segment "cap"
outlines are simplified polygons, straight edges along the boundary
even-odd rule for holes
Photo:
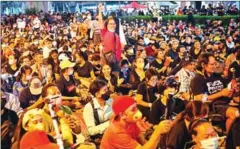
[[[31,119],[37,115],[41,115],[45,112],[41,109],[40,109],[34,108],[36,109],[32,109],[26,112],[23,117],[22,122],[22,126],[26,131],[27,129],[27,124],[29,121]]]
[[[20,142],[20,149],[59,149],[59,146],[57,144],[53,143],[51,143],[46,134],[44,131],[34,131],[30,132],[27,132],[22,138]]]
[[[64,60],[60,62],[60,68],[63,69],[67,68],[74,67],[76,63],[74,63],[68,60],[69,59],[64,59]]]
[[[134,98],[133,98],[129,96],[118,96],[114,99],[113,103],[112,108],[115,114],[117,115],[122,112],[123,112],[128,108],[135,103],[135,102]]]
[[[34,77],[30,80],[30,84],[29,87],[31,94],[36,95],[38,95],[42,93],[42,85],[41,81],[38,77]]]

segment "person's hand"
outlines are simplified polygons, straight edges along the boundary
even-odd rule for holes
[[[171,127],[171,121],[167,120],[164,120],[160,122],[156,127],[155,131],[157,131],[161,134],[165,134],[168,133]]]
[[[144,118],[138,121],[136,122],[138,123],[136,123],[141,132],[145,132],[150,128],[153,126],[153,125],[146,121],[146,120],[145,116]]]
[[[76,116],[72,115],[70,115],[66,117],[66,121],[67,123],[74,133],[78,134],[81,133],[81,128],[79,124],[79,122]]]
[[[232,91],[226,88],[224,88],[224,89],[220,91],[222,96],[224,97],[228,97],[230,94],[231,92]]]
[[[119,78],[119,76],[117,82],[118,86],[122,84],[124,82],[124,78]]]

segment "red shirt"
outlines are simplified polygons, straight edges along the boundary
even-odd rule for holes
[[[147,46],[145,49],[147,56],[151,56],[155,57],[156,55],[155,56],[156,52],[152,49],[152,46]]]
[[[112,121],[110,125],[105,132],[103,137],[101,143],[100,149],[135,149],[139,144],[136,140],[139,135],[140,135],[140,131],[136,125],[136,124],[131,125],[132,127],[130,128],[124,127],[120,125],[120,122],[114,121]]]
[[[118,34],[108,31],[105,27],[104,29],[101,29],[102,40],[103,46],[103,52],[113,51],[115,46],[114,43],[114,33],[116,37],[116,57],[119,62],[121,59],[121,47],[120,36],[119,38]]]

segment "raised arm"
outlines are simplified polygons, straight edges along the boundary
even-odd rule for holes
[[[101,30],[102,29],[104,28],[103,15],[102,17],[103,6],[101,2],[98,6],[98,22]]]

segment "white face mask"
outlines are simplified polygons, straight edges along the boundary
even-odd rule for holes
[[[28,81],[31,80],[32,76],[31,75],[27,75],[29,76],[26,76],[26,80]]]
[[[49,102],[54,105],[57,105],[58,106],[62,104],[62,95],[60,94],[59,94],[52,96],[48,97],[50,101]]]
[[[109,29],[107,30],[113,33],[116,31],[114,30]]]
[[[132,49],[128,49],[127,51],[128,55],[133,55],[134,54],[134,50]]]
[[[57,42],[55,41],[53,41],[52,44],[54,47],[57,46]]]
[[[218,147],[218,143],[219,137],[216,137],[212,138],[200,141],[202,149],[217,149]]]
[[[14,64],[14,60],[10,60],[8,61],[9,65],[13,65]]]
[[[73,75],[74,71],[72,68],[69,72],[69,75]]]
[[[81,51],[84,52],[88,49],[86,48],[81,48]]]
[[[45,129],[44,128],[44,124],[42,123],[37,123],[35,126],[35,130],[37,130],[44,131]]]

